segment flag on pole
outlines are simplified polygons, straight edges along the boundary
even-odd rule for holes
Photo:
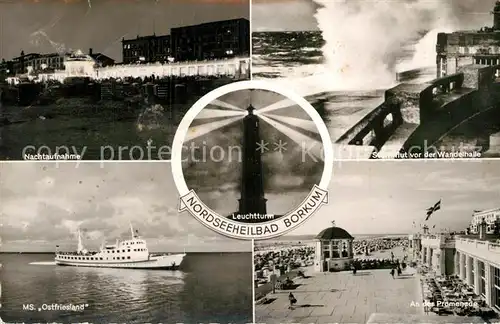
[[[439,210],[440,210],[441,206],[441,200],[440,200],[433,206],[427,209],[427,216],[425,220],[426,221],[428,220],[433,213]]]

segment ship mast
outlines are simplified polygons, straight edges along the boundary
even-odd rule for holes
[[[135,235],[133,227],[131,221],[130,224],[130,228],[132,239],[135,239],[136,237],[136,235]]]
[[[82,241],[81,232],[79,228],[78,230],[78,248],[77,252],[80,253],[82,252],[84,248],[83,245]]]

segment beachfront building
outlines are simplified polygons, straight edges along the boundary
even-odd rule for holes
[[[62,82],[69,78],[89,78],[97,80],[109,79],[112,78],[116,79],[128,77],[145,79],[143,78],[154,76],[158,78],[171,77],[225,77],[237,80],[248,79],[250,72],[250,58],[235,58],[222,60],[187,62],[183,62],[163,64],[159,63],[149,64],[137,64],[117,65],[102,67],[96,66],[94,61],[90,56],[86,55],[75,54],[72,58],[65,61],[65,69],[48,73],[41,73],[28,79],[37,82],[55,80]],[[6,78],[7,82],[14,84],[19,83],[19,77],[10,77]]]
[[[231,58],[240,56],[248,56],[250,51],[250,27],[249,20],[242,18],[204,23],[196,25],[171,28],[171,47],[172,55],[176,61],[210,60]]]
[[[458,236],[456,240],[456,248],[457,252],[455,268],[455,274],[459,276],[461,280],[473,287],[476,294],[482,296],[488,305],[498,311],[500,311],[500,251],[499,236],[495,234],[488,234],[487,229],[488,225],[485,219],[478,226],[478,234]]]
[[[500,227],[498,225],[500,221],[500,208],[491,209],[482,211],[475,211],[472,218],[470,229],[471,233],[475,234],[479,234],[479,224],[484,220],[486,223],[486,234],[495,234],[495,230]]]
[[[479,30],[465,31],[459,31],[451,33],[439,33],[437,39],[437,44],[436,48],[437,54],[437,77],[441,77],[457,73],[460,67],[472,64],[487,65],[500,65],[500,1],[497,1],[492,11],[493,17],[493,27],[484,27]]]
[[[438,275],[451,275],[454,273],[456,256],[455,241],[455,237],[449,234],[423,234],[420,238],[420,242],[415,244],[420,248],[419,256],[422,263],[427,266]]]
[[[422,251],[421,244],[421,234],[419,233],[409,234],[409,244],[408,248],[410,256],[411,256],[411,260],[416,260],[421,258],[421,249]]]
[[[315,249],[315,271],[319,272],[338,271],[349,269],[354,259],[353,244],[354,237],[345,230],[339,227],[336,227],[333,222],[333,226],[323,230],[316,236]]]
[[[423,234],[420,236],[421,256],[421,262],[439,275],[455,275],[459,277],[461,281],[472,287],[475,294],[481,296],[485,300],[486,304],[498,312],[500,312],[500,237],[497,233],[491,234],[491,226],[486,216],[495,214],[494,209],[482,212],[475,212],[472,222],[477,230],[477,234],[472,232],[466,235],[460,235],[440,234],[436,235],[428,234]],[[475,216],[483,215],[479,218]]]
[[[151,35],[147,36],[138,36],[134,39],[122,39],[122,48],[123,64],[140,63],[145,63],[168,62],[171,55],[170,35]]]

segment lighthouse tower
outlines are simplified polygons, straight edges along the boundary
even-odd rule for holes
[[[264,194],[263,173],[261,155],[258,145],[261,141],[259,131],[259,119],[254,113],[254,107],[250,104],[247,109],[248,113],[243,120],[242,165],[241,188],[241,197],[239,200],[239,209],[238,213],[241,215],[256,214],[265,215],[267,211],[266,208],[266,200]]]
[[[490,13],[492,13],[494,18],[493,21],[493,30],[496,31],[500,31],[500,1],[496,1],[493,11]]]

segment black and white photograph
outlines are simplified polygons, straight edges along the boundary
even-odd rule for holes
[[[141,162],[85,163],[4,162],[0,166],[0,194],[2,201],[0,208],[0,245],[1,318],[2,322],[11,323],[248,323],[253,321],[252,283],[252,242],[227,238],[208,229],[192,216],[177,211],[178,197],[168,163]]]
[[[250,29],[248,0],[220,1],[139,0],[129,1],[103,0],[55,0],[27,1],[8,0],[0,2],[0,160],[169,160],[171,144],[176,128],[186,111],[203,95],[222,85],[250,78]]]
[[[255,319],[256,323],[498,323],[500,311],[500,288],[497,283],[500,278],[500,160],[478,160],[413,162],[389,161],[344,161],[336,166],[336,174],[329,187],[331,202],[302,225],[277,239],[256,241],[254,251]]]
[[[220,97],[201,110],[190,126],[184,139],[183,162],[183,172],[186,183],[190,190],[194,190],[204,203],[219,214],[234,220],[249,223],[260,223],[278,219],[298,206],[308,195],[314,186],[319,184],[325,167],[323,145],[318,127],[306,111],[292,100],[280,94],[271,91],[259,89],[251,89],[231,92]]]
[[[256,0],[252,2],[252,75],[254,79],[267,79],[295,91],[304,97],[315,107],[326,111],[326,121],[335,147],[336,159],[396,159],[491,158],[500,157],[500,89],[499,85],[500,65],[500,2],[493,0],[445,0],[441,1],[413,0],[338,0],[288,0],[284,1]]]

